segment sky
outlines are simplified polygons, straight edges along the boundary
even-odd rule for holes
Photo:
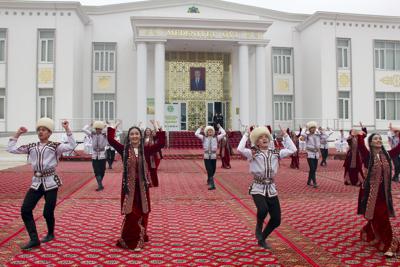
[[[300,13],[311,14],[317,11],[326,11],[348,13],[350,13],[384,15],[395,16],[400,16],[400,0],[230,0],[228,1],[242,4],[256,6],[281,11],[296,13]],[[78,1],[83,5],[101,5],[122,3],[131,2],[135,2],[135,0],[71,0],[74,1]],[[51,0],[54,1],[69,1],[67,0]]]

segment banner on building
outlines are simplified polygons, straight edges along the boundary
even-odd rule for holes
[[[153,98],[147,98],[147,115],[154,115],[155,113],[155,99]]]
[[[165,104],[165,119],[164,117],[165,123],[165,129],[168,131],[179,131],[180,129],[180,105],[177,103],[173,103],[171,104]]]

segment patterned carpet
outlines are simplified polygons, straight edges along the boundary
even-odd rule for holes
[[[400,261],[396,259],[387,260],[373,247],[359,240],[359,230],[366,221],[355,214],[358,188],[343,186],[341,161],[330,161],[328,167],[318,169],[319,189],[306,187],[307,164],[302,158],[300,170],[290,170],[288,160],[282,160],[277,182],[282,210],[282,224],[269,239],[274,249],[266,251],[258,247],[254,237],[255,207],[247,192],[250,176],[247,172],[248,166],[244,160],[232,160],[232,170],[221,169],[218,162],[217,176],[217,191],[207,191],[205,172],[202,160],[165,160],[161,163],[159,176],[160,187],[151,189],[152,210],[149,225],[150,241],[142,252],[134,252],[117,248],[115,242],[119,235],[122,218],[119,212],[119,198],[121,178],[121,165],[118,161],[112,170],[107,170],[104,192],[95,192],[96,184],[92,175],[90,162],[60,162],[59,173],[65,185],[60,189],[56,213],[56,240],[31,251],[21,252],[18,246],[28,239],[19,214],[20,206],[30,180],[31,170],[26,166],[0,171],[0,265],[11,266],[57,266],[61,265],[90,266],[291,266],[400,266]],[[42,199],[35,211],[40,237],[46,233],[45,221],[41,215],[43,204]],[[394,203],[397,213],[400,213],[399,198],[399,185],[395,184],[393,189]],[[400,225],[400,219],[394,218],[392,222],[397,230]]]

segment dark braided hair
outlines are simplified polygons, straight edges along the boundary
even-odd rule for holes
[[[140,132],[140,138],[138,151],[138,155],[139,163],[142,166],[139,166],[139,172],[140,170],[139,176],[145,177],[144,176],[146,171],[145,170],[144,144],[144,135],[140,128],[135,126],[134,126],[130,128],[129,129],[127,135],[125,139],[124,149],[123,156],[123,190],[125,194],[129,194],[128,181],[128,165],[129,151],[131,144],[129,136],[131,131],[135,129]]]

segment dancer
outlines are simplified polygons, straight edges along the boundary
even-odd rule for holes
[[[220,145],[220,155],[222,164],[222,168],[229,169],[231,168],[230,161],[230,155],[232,154],[232,150],[231,146],[229,142],[229,138],[231,133],[231,131],[230,129],[222,139],[221,138]]]
[[[108,143],[105,149],[106,149],[106,160],[108,164],[108,169],[112,169],[113,162],[115,161],[115,149],[111,146]],[[119,137],[120,133],[118,129],[119,125],[120,125],[120,121],[117,121],[116,125],[115,123],[116,134],[115,138],[118,142],[119,141]],[[108,121],[106,123],[107,127],[110,125]]]
[[[300,164],[299,155],[299,139],[301,135],[302,130],[301,126],[297,135],[294,131],[290,131],[289,127],[287,130],[287,132],[291,139],[294,144],[295,144],[297,151],[292,154],[291,157],[291,162],[290,167],[293,169],[299,169],[299,162]]]
[[[107,136],[109,144],[122,156],[123,164],[123,171],[121,197],[121,212],[125,217],[122,225],[121,236],[117,242],[117,246],[138,251],[142,249],[145,243],[149,240],[147,232],[148,217],[151,209],[150,204],[149,186],[150,182],[147,177],[146,157],[153,155],[165,144],[165,132],[156,132],[157,140],[154,144],[145,146],[142,132],[140,128],[134,126],[129,129],[125,141],[123,145],[115,139],[115,129],[111,127],[107,127]]]
[[[106,164],[106,155],[105,151],[108,144],[106,135],[104,131],[105,125],[102,121],[96,121],[90,125],[86,125],[83,129],[83,132],[88,136],[89,136],[92,141],[92,151],[93,149],[92,158],[92,165],[98,186],[97,191],[103,191],[104,187],[102,182],[105,174]]]
[[[337,152],[341,153],[346,152],[347,144],[348,146],[346,139],[347,139],[344,135],[344,131],[345,130],[341,129],[339,131],[339,136],[336,140],[335,145]]]
[[[204,156],[204,161],[205,167],[207,171],[207,183],[209,187],[208,190],[214,190],[216,189],[214,181],[214,176],[216,169],[217,154],[217,149],[218,143],[226,134],[225,130],[218,124],[220,134],[215,137],[215,132],[214,127],[210,126],[205,127],[205,126],[198,128],[194,135],[199,138],[203,142]]]
[[[320,139],[321,146],[320,148],[322,159],[320,166],[327,166],[327,162],[326,161],[328,157],[329,153],[329,148],[328,141],[329,137],[333,134],[333,132],[328,126],[326,130],[325,128],[319,127]]]
[[[90,136],[85,135],[84,140],[83,138],[84,151],[86,154],[90,154],[90,156],[93,152],[92,147],[92,141],[90,137]]]
[[[319,155],[320,157],[320,136],[316,131],[317,127],[317,123],[315,121],[311,121],[306,124],[307,132],[306,132],[302,134],[301,139],[306,142],[307,160],[309,167],[309,173],[308,178],[307,185],[311,186],[311,182],[313,182],[313,187],[316,188],[318,187],[316,180],[316,173],[318,165]]]
[[[160,163],[159,153],[163,147],[159,146],[160,150],[156,153],[150,154],[146,156],[146,161],[151,180],[151,186],[156,187],[158,187],[159,184],[157,171]],[[154,145],[157,141],[157,134],[155,133],[159,132],[163,133],[157,122],[156,122],[152,120],[150,121],[154,128],[154,133],[150,128],[146,128],[144,132],[144,143],[145,147]]]
[[[350,134],[347,141],[349,148],[343,165],[344,169],[344,184],[347,185],[360,186],[363,182],[365,178],[364,176],[362,164],[362,157],[358,148],[358,139],[359,135],[367,136],[367,130],[360,121],[361,132],[355,129],[350,129]]]
[[[399,252],[399,240],[394,234],[389,218],[395,216],[393,205],[391,187],[391,172],[392,168],[391,159],[400,155],[400,144],[387,152],[382,144],[382,137],[376,133],[371,134],[368,138],[369,151],[366,147],[364,140],[364,133],[358,134],[358,148],[362,156],[364,164],[367,168],[366,178],[360,190],[360,197],[358,203],[358,214],[363,215],[368,221],[366,225],[361,229],[361,236],[362,240],[373,243],[379,250],[383,251],[386,257],[392,257]]]
[[[32,183],[29,190],[26,194],[21,209],[21,215],[30,238],[29,242],[20,248],[25,250],[40,246],[41,242],[45,243],[55,239],[54,231],[55,225],[54,211],[56,206],[58,189],[62,184],[61,180],[56,173],[56,167],[60,156],[65,152],[71,152],[75,147],[76,143],[72,135],[68,121],[64,121],[62,125],[68,137],[68,142],[62,143],[48,141],[54,129],[54,122],[49,118],[42,118],[37,121],[36,130],[40,142],[23,145],[17,148],[17,141],[20,136],[28,131],[24,126],[20,127],[13,137],[9,139],[7,151],[16,154],[28,154],[28,161],[32,166],[33,172]],[[46,221],[48,232],[43,239],[39,241],[36,225],[33,216],[33,210],[38,202],[44,195],[45,201],[43,215]]]
[[[280,126],[280,130],[283,137],[283,144],[284,148],[279,151],[270,149],[269,146],[272,137],[269,131],[266,127],[259,127],[255,128],[250,132],[250,126],[247,132],[243,136],[237,149],[249,162],[250,168],[250,172],[253,176],[253,181],[249,188],[249,191],[257,208],[257,221],[255,235],[259,246],[268,249],[272,248],[266,239],[280,224],[281,220],[281,210],[274,178],[277,173],[279,165],[279,159],[290,156],[297,151],[296,146]],[[251,150],[245,147],[250,134],[251,143],[254,145]],[[264,221],[268,213],[270,214],[270,219],[267,225],[263,230]]]
[[[400,138],[399,139],[400,132],[400,126],[392,126],[391,122],[389,126],[388,139],[389,144],[392,150],[394,148],[399,144]],[[394,167],[394,174],[392,178],[392,181],[397,182],[399,182],[400,166],[400,157],[396,157],[392,159]]]

